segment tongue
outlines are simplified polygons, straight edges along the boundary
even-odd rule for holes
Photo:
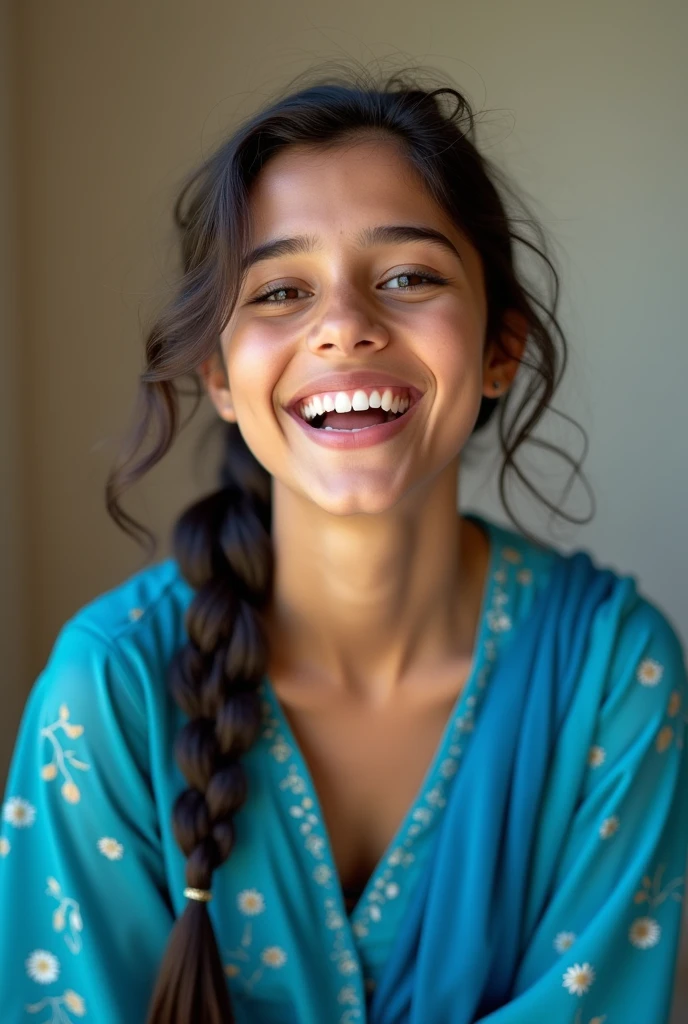
[[[387,421],[387,412],[382,409],[367,409],[369,410],[352,411],[347,413],[327,412],[325,415],[322,427],[329,426],[342,429],[362,428],[382,423]]]

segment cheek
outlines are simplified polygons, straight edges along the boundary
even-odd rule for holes
[[[275,408],[276,399],[274,392],[285,370],[284,346],[279,346],[257,333],[245,337],[233,336],[227,348],[226,362],[235,410],[240,425],[248,427],[254,421],[265,429],[266,414],[271,408]]]

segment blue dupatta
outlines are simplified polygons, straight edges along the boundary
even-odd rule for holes
[[[479,721],[450,794],[431,862],[414,894],[407,917],[373,995],[367,1019],[372,1024],[471,1024],[476,1021],[589,1022],[590,1014],[581,1017],[579,991],[561,984],[563,968],[586,953],[560,963],[560,954],[551,949],[550,995],[537,996],[528,1010],[528,989],[550,966],[541,962],[531,978],[518,969],[552,892],[573,814],[580,800],[588,750],[599,714],[608,661],[604,651],[591,658],[591,646],[597,639],[608,654],[616,637],[615,619],[635,590],[633,579],[596,567],[585,550],[557,559],[551,579],[518,632],[517,656],[505,649],[485,697]],[[673,840],[679,865],[684,864],[688,830],[688,797]],[[593,620],[605,601],[611,611],[607,627],[595,635]],[[555,752],[558,744],[568,747],[566,771],[556,769]],[[624,1018],[629,1024],[659,1024],[660,1017],[649,1014]],[[668,952],[669,970],[661,974],[670,989],[673,946]],[[617,1017],[598,1016],[591,1019],[616,1024]],[[623,972],[625,953],[617,953],[617,963]],[[686,781],[686,757],[682,757],[682,778]],[[674,793],[675,774],[665,784]],[[666,1005],[667,993],[663,992],[657,1005]],[[571,743],[580,748],[577,761]]]

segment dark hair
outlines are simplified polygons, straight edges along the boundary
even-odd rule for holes
[[[513,390],[501,400],[484,397],[472,434],[480,430],[498,413],[499,440],[504,457],[499,480],[500,496],[512,521],[518,525],[505,497],[505,478],[509,469],[554,512],[576,523],[539,494],[516,465],[513,457],[547,410],[566,366],[566,341],[555,315],[560,283],[542,231],[498,171],[474,145],[475,116],[467,99],[451,85],[424,89],[419,82],[428,69],[410,68],[380,82],[362,67],[333,71],[331,65],[312,69],[316,82],[291,90],[244,122],[184,183],[173,212],[181,238],[182,272],[174,297],[153,324],[146,342],[146,366],[140,377],[137,418],[106,484],[107,509],[117,524],[135,539],[146,538],[149,559],[157,550],[154,536],[121,508],[120,496],[166,454],[180,428],[179,377],[193,381],[194,413],[205,393],[197,368],[219,350],[220,335],[235,305],[242,281],[241,261],[248,243],[248,187],[272,156],[292,143],[330,147],[370,132],[397,140],[434,199],[463,231],[482,258],[488,310],[486,337],[499,345],[506,310],[518,310],[529,326],[523,366],[531,372],[523,398],[506,428],[506,412]],[[234,841],[233,816],[247,798],[246,776],[239,759],[257,737],[260,720],[259,687],[269,655],[261,613],[270,600],[273,576],[271,476],[250,452],[236,424],[215,418],[225,437],[218,489],[186,509],[173,527],[173,552],[183,576],[195,591],[184,620],[188,637],[169,667],[169,685],[174,699],[188,718],[176,741],[175,756],[189,787],[177,798],[172,811],[175,838],[186,856],[186,885],[209,890],[213,873],[231,853]],[[146,1024],[187,1024],[190,1020],[222,1024],[235,1019],[207,904],[189,899],[171,934],[152,996]],[[545,262],[555,284],[549,306],[528,290],[516,272],[513,248],[518,241]],[[537,443],[563,455],[578,470],[580,463],[541,438]],[[507,195],[526,217],[506,214]],[[514,228],[523,224],[533,227],[535,242]]]

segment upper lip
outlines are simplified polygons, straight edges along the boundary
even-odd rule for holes
[[[329,392],[350,391],[360,388],[373,387],[377,385],[403,387],[408,389],[414,402],[422,396],[422,391],[400,377],[381,371],[355,371],[355,372],[324,375],[304,384],[287,403],[286,408],[292,408],[304,399],[313,395]]]

